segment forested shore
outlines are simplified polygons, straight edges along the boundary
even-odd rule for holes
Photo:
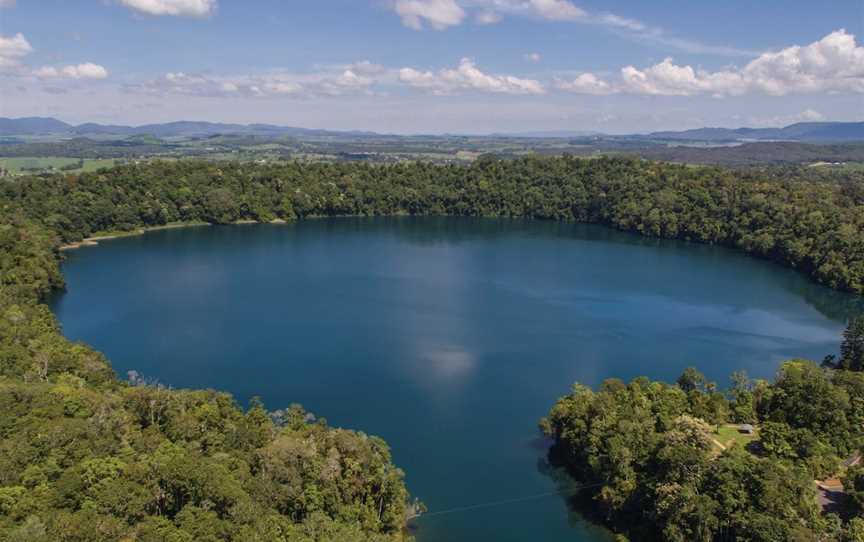
[[[319,216],[438,215],[524,218],[591,222],[661,238],[683,239],[727,246],[792,267],[835,289],[864,294],[864,182],[858,177],[813,180],[631,160],[530,157],[511,161],[482,159],[469,166],[332,164],[254,164],[183,161],[131,165],[90,173],[21,177],[0,182],[0,538],[17,541],[166,540],[400,540],[410,506],[401,471],[393,465],[386,444],[378,438],[331,427],[295,407],[273,414],[257,403],[243,410],[224,392],[174,390],[138,379],[120,380],[105,359],[87,346],[66,341],[44,300],[51,291],[63,288],[59,247],[88,237],[176,223],[293,220]],[[821,386],[844,386],[849,417],[864,413],[864,384],[852,378],[842,384],[805,367],[800,377]],[[782,512],[781,520],[802,517],[806,527],[816,529],[810,506],[802,503]],[[674,418],[700,415],[677,397]],[[660,437],[678,426],[665,419],[651,430]],[[797,412],[794,402],[786,402],[770,412]],[[791,458],[797,469],[813,469],[805,458]],[[802,481],[803,471],[770,471],[771,476],[791,473]],[[828,440],[837,458],[846,449]],[[632,495],[643,480],[629,477]],[[767,510],[765,522],[778,520]]]
[[[240,220],[270,221],[274,219],[293,220],[314,216],[431,215],[532,218],[596,223],[659,238],[683,239],[732,247],[794,268],[831,288],[864,294],[864,173],[848,173],[826,179],[807,170],[784,169],[782,175],[772,171],[747,171],[677,165],[622,158],[581,159],[564,156],[499,160],[485,157],[469,166],[410,163],[383,166],[358,163],[283,163],[265,164],[177,161],[125,166],[93,173],[25,177],[0,183],[0,201],[55,232],[63,242],[73,242],[101,233],[191,221],[230,223]]]
[[[694,369],[688,369],[674,385],[638,378],[628,384],[616,379],[606,380],[597,391],[576,383],[569,395],[562,397],[540,423],[541,430],[555,442],[550,452],[551,464],[565,468],[589,488],[573,500],[592,516],[634,540],[776,542],[822,540],[840,542],[864,541],[864,467],[860,456],[864,441],[864,320],[859,317],[847,332],[843,358],[835,368],[821,367],[807,360],[793,360],[782,364],[775,381],[751,380],[743,373],[732,374],[733,387],[723,391]],[[822,496],[832,502],[819,502],[816,482],[840,476],[846,493]]]
[[[28,218],[6,198],[0,204],[0,539],[12,542],[82,542],[130,540],[145,542],[296,541],[394,541],[411,539],[404,526],[419,505],[409,501],[402,471],[393,465],[386,442],[359,432],[330,427],[295,404],[270,412],[256,401],[244,409],[228,394],[211,390],[176,390],[134,374],[121,381],[103,356],[84,344],[67,341],[44,299],[53,290],[63,287],[58,247],[64,234],[46,226],[45,221]]]

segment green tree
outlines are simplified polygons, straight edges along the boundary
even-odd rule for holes
[[[855,371],[864,371],[864,316],[858,316],[850,321],[843,335],[843,341],[841,345],[841,354],[836,366],[841,369]]]

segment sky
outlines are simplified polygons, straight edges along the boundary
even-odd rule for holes
[[[714,1],[672,0],[165,0],[0,0],[0,117],[52,116],[71,123],[140,124],[181,120],[270,124],[343,130],[370,130],[389,133],[510,133],[566,130],[629,133],[708,126],[780,126],[801,121],[864,121],[864,0],[736,0]]]

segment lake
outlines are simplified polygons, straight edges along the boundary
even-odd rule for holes
[[[610,377],[626,379],[641,375],[671,381],[693,364],[725,388],[731,371],[746,370],[752,377],[772,377],[781,361],[796,356],[819,360],[838,351],[844,318],[860,298],[833,292],[788,269],[725,249],[681,242],[652,240],[591,225],[525,221],[408,217],[311,220],[289,225],[241,225],[162,230],[69,252],[64,268],[69,290],[52,303],[68,338],[83,340],[107,354],[120,376],[131,369],[173,387],[209,387],[232,392],[244,407],[257,394],[271,410],[297,402],[333,424],[381,436],[391,445],[395,462],[406,471],[409,490],[427,504],[430,514],[416,522],[418,541],[606,541],[610,535],[568,510],[564,497],[554,494],[562,480],[544,465],[545,443],[538,438],[537,421],[576,380],[593,386]]]

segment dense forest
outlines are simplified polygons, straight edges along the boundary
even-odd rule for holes
[[[484,156],[469,166],[410,163],[381,166],[353,163],[317,164],[267,164],[170,161],[125,166],[93,173],[26,176],[0,182],[0,539],[16,541],[139,540],[143,541],[400,540],[413,506],[383,440],[330,426],[294,405],[272,413],[256,402],[243,410],[227,393],[175,390],[139,378],[119,379],[102,356],[85,345],[67,342],[44,300],[51,291],[63,287],[58,247],[95,235],[182,222],[232,223],[241,220],[268,221],[339,215],[444,215],[513,217],[594,222],[645,235],[726,245],[802,271],[817,281],[840,290],[864,294],[864,180],[854,173],[840,179],[688,167],[627,159],[526,158],[506,161]],[[581,387],[557,405],[543,427],[556,437],[569,465],[607,483],[600,494],[605,512],[616,521],[633,519],[642,529],[678,540],[746,539],[756,532],[777,533],[770,541],[801,532],[859,532],[860,522],[826,524],[814,507],[811,477],[827,473],[860,443],[864,411],[863,374],[796,362],[785,365],[775,384],[741,382],[730,394],[720,394],[696,375],[677,387],[639,380],[629,385],[611,381],[597,394]],[[734,448],[715,457],[703,438],[708,427],[729,420],[758,422],[764,457]],[[864,502],[864,473],[848,478],[852,496]],[[825,364],[846,369],[844,357]]]
[[[733,387],[724,393],[694,369],[687,369],[674,386],[641,378],[628,384],[608,379],[597,392],[577,383],[569,394],[559,400],[539,426],[555,443],[550,453],[551,463],[564,466],[580,480],[600,486],[579,500],[602,521],[638,540],[666,540],[678,542],[739,540],[773,542],[823,540],[856,542],[864,540],[864,468],[857,465],[864,442],[864,353],[862,349],[864,320],[859,318],[857,331],[847,331],[842,366],[858,367],[858,371],[822,368],[809,361],[795,360],[782,364],[775,382],[751,381],[742,373],[733,375]],[[814,481],[828,478],[841,472],[850,498],[820,507]],[[752,425],[753,435],[741,435],[739,423]]]
[[[566,157],[508,159],[482,158],[468,166],[412,163],[378,166],[359,163],[287,164],[214,163],[191,161],[162,162],[125,166],[93,173],[23,177],[0,182],[0,200],[57,233],[67,243],[98,233],[189,221],[229,223],[239,220],[265,221],[339,215],[438,215],[519,217],[599,223],[649,236],[690,240],[728,246],[792,267],[833,288],[864,294],[864,173],[850,173],[838,180],[826,177],[782,176],[709,167],[692,167],[621,158],[581,159]]]
[[[270,413],[255,401],[245,411],[227,394],[214,391],[174,390],[134,375],[121,382],[101,355],[85,345],[66,341],[48,307],[41,302],[48,292],[63,285],[56,251],[59,241],[58,233],[7,208],[0,210],[0,540],[12,542],[52,542],[137,541],[146,542],[403,541],[405,520],[415,505],[409,505],[402,472],[392,464],[388,447],[380,438],[331,427],[296,405]]]

